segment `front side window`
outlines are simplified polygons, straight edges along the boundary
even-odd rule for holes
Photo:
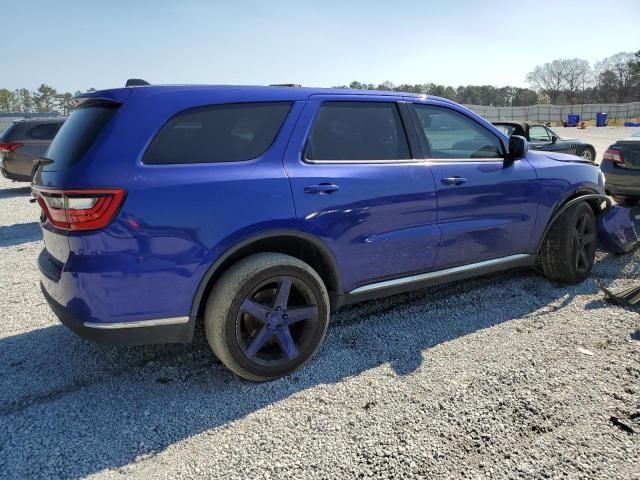
[[[250,103],[228,104],[194,108],[177,114],[163,126],[147,150],[143,158],[144,164],[174,164],[232,162],[254,159],[264,154],[273,142],[291,107],[291,102],[267,102],[263,103]]]
[[[472,159],[503,158],[501,143],[497,137],[477,123],[458,112],[445,108],[429,105],[414,104],[418,119],[420,129],[424,134],[424,138],[431,158],[442,159]]]
[[[336,101],[322,103],[314,123],[305,148],[305,159],[312,161],[391,161],[411,158],[408,143],[397,105],[392,102],[360,102]]]
[[[529,133],[530,141],[535,142],[552,142],[548,132],[546,128],[542,126],[530,126]]]

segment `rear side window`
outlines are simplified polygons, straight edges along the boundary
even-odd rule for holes
[[[49,124],[43,124],[37,125],[31,128],[26,134],[27,137],[36,140],[52,140],[60,128],[63,123],[53,123]]]
[[[265,103],[246,103],[219,105],[195,108],[177,114],[163,126],[148,148],[143,158],[144,164],[174,164],[232,162],[254,159],[265,153],[274,140],[291,106],[291,102],[269,102]]]
[[[386,161],[411,158],[406,136],[396,104],[392,102],[325,102],[321,106],[311,131],[305,150],[305,159],[312,161]]]
[[[90,148],[102,130],[118,109],[116,105],[101,105],[81,108],[72,112],[55,137],[46,154],[55,163],[43,167],[43,170],[57,170],[71,166],[77,163]]]

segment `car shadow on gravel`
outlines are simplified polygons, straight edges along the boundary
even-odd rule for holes
[[[20,197],[27,197],[31,195],[31,186],[26,187],[12,188],[0,188],[0,199]]]
[[[78,338],[61,325],[55,325],[0,339],[0,478],[5,471],[9,478],[51,477],[80,478],[105,469],[114,469],[149,458],[181,440],[216,429],[293,395],[318,385],[335,383],[377,367],[389,366],[388,377],[409,375],[419,368],[431,368],[423,359],[424,351],[434,346],[510,320],[540,315],[540,321],[553,321],[553,315],[543,315],[565,307],[576,296],[596,293],[597,287],[593,279],[572,287],[553,286],[532,271],[515,271],[349,306],[335,313],[324,343],[317,356],[305,368],[287,377],[263,385],[240,381],[213,358],[200,326],[193,344],[139,347],[109,347],[94,345]],[[364,391],[361,408],[366,410],[369,400]]]
[[[38,222],[31,222],[29,223],[17,224],[6,226],[0,226],[0,247],[7,247],[19,245],[25,243],[37,241],[42,239],[42,232]]]

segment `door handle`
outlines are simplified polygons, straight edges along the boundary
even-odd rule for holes
[[[445,185],[459,185],[463,184],[467,182],[467,180],[468,179],[456,176],[454,177],[448,177],[441,179],[441,183]]]
[[[304,188],[304,192],[313,194],[316,193],[325,195],[332,193],[339,190],[339,186],[334,184],[328,183],[322,183],[317,185],[305,186]]]

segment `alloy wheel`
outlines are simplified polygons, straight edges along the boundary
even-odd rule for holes
[[[592,161],[593,161],[593,154],[591,150],[587,148],[582,152],[581,157],[587,160]]]
[[[574,253],[574,263],[575,267],[578,272],[584,272],[590,269],[593,261],[593,253],[595,249],[595,244],[596,238],[594,225],[588,213],[584,212],[578,217],[573,231]]]
[[[272,367],[284,365],[295,360],[310,343],[318,316],[318,304],[311,288],[301,279],[291,276],[277,276],[262,282],[250,291],[241,304],[236,321],[236,338],[241,349],[246,358],[259,365]]]

